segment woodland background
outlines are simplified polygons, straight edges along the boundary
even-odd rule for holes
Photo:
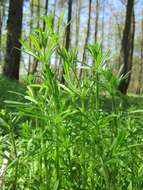
[[[40,63],[36,63],[34,60],[23,53],[22,54],[15,48],[22,48],[18,40],[21,38],[27,39],[29,34],[35,28],[43,28],[44,26],[42,18],[51,12],[53,13],[53,24],[56,29],[58,19],[64,11],[64,17],[62,27],[59,27],[58,32],[59,34],[63,35],[63,44],[68,49],[72,47],[77,48],[79,57],[81,64],[86,60],[89,65],[92,61],[88,56],[86,50],[87,44],[97,42],[102,44],[103,51],[110,49],[112,58],[111,61],[112,66],[115,72],[118,72],[121,67],[126,61],[121,58],[123,57],[127,57],[127,61],[128,68],[126,72],[127,74],[129,71],[129,91],[131,92],[141,94],[143,86],[142,84],[143,64],[143,1],[139,0],[135,1],[131,0],[77,0],[22,0],[13,0],[9,1],[5,0],[0,0],[0,57],[1,71],[5,75],[15,79],[19,79],[19,74],[20,72],[20,77],[24,75],[37,73],[40,67]],[[61,64],[58,55],[54,55],[51,59],[51,65],[55,68]],[[64,34],[62,28],[66,28]],[[15,22],[11,22],[14,17]],[[127,33],[128,28],[125,26],[129,26],[129,30]],[[62,75],[62,73],[58,73],[58,75]],[[129,50],[127,53],[125,49]],[[131,16],[132,20],[130,21]],[[130,52],[128,56],[128,52]]]

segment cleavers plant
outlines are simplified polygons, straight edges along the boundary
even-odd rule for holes
[[[50,15],[44,18],[46,29],[35,29],[29,38],[33,47],[30,47],[28,42],[21,40],[23,47],[23,51],[34,57],[39,62],[41,71],[40,81],[36,82],[31,82],[27,85],[27,89],[24,94],[17,94],[23,97],[23,101],[6,101],[7,105],[13,109],[12,113],[1,114],[0,126],[3,126],[2,131],[5,135],[0,139],[3,144],[3,149],[7,149],[10,154],[9,163],[4,182],[3,189],[16,190],[93,190],[139,190],[143,189],[143,155],[142,151],[143,145],[143,135],[140,131],[141,125],[138,121],[138,117],[141,117],[141,110],[124,109],[122,105],[123,100],[122,95],[116,90],[122,78],[114,75],[109,65],[109,53],[103,53],[99,44],[89,45],[87,48],[93,60],[93,64],[86,63],[82,68],[84,71],[84,76],[81,81],[78,76],[79,64],[77,50],[71,48],[68,52],[61,44],[60,36],[54,30],[52,24],[52,16]],[[51,58],[56,52],[61,58],[63,63],[65,83],[61,83],[50,62]],[[104,99],[108,99],[109,109],[104,108],[106,107]],[[61,23],[62,18],[59,18],[58,27]]]

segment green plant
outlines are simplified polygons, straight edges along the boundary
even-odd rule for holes
[[[59,46],[60,38],[54,30],[51,24],[51,15],[45,18],[46,27],[44,31],[37,29],[30,35],[30,39],[33,45],[33,49],[29,47],[28,43],[21,41],[25,52],[31,55],[41,63],[42,80],[41,83],[33,83],[33,79],[28,85],[24,95],[24,101],[6,101],[9,107],[15,107],[16,111],[10,114],[10,124],[6,132],[9,150],[13,149],[14,157],[11,156],[10,162],[5,180],[5,189],[16,189],[64,190],[91,190],[96,189],[109,190],[134,189],[136,190],[143,189],[142,176],[143,178],[142,140],[143,136],[141,131],[140,131],[142,124],[138,122],[138,117],[141,118],[142,110],[133,110],[123,109],[122,104],[122,96],[118,94],[117,87],[121,79],[114,75],[108,65],[108,53],[104,54],[99,45],[89,45],[88,49],[91,55],[94,60],[94,64],[90,65],[87,64],[81,68],[85,70],[85,75],[81,81],[78,78],[77,72],[78,66],[77,50],[73,49],[67,52],[65,48]],[[50,65],[50,57],[56,50],[63,61],[65,84],[61,84]],[[104,94],[110,98],[112,105],[109,111],[105,110],[103,105],[102,98]],[[1,115],[2,120],[1,124],[6,131],[8,125],[3,123],[7,119],[7,115]]]

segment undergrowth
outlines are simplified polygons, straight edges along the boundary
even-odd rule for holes
[[[13,91],[21,93],[24,93],[25,89],[25,85],[21,82],[21,83],[16,81],[12,81],[9,79],[1,75],[0,76],[0,109],[4,109],[6,107],[4,103],[5,100],[7,99],[14,100],[18,100],[16,99],[20,97],[17,97],[17,95],[13,93],[14,94],[10,93]]]

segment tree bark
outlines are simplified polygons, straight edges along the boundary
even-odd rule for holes
[[[1,46],[2,32],[2,19],[3,21],[2,16],[2,9],[0,5],[0,63],[2,59],[1,57],[2,57],[1,51],[2,47]]]
[[[71,25],[72,11],[72,4],[73,0],[68,0],[68,12],[67,23],[66,34],[66,38],[65,47],[68,52],[70,45],[70,37],[71,33],[70,35],[71,31]],[[63,67],[61,75],[62,76],[61,81],[64,85],[65,81],[64,76],[65,72]]]
[[[105,12],[105,0],[102,0],[103,7],[102,10],[102,29],[101,42],[101,46],[102,50],[103,48],[104,44],[103,46],[104,42],[104,26],[105,14],[104,16]]]
[[[71,33],[70,35],[71,29],[71,25],[72,11],[72,0],[69,0],[68,3],[68,15],[67,24],[66,35],[66,39],[65,46],[66,50],[69,50],[70,42],[70,37]]]
[[[48,16],[47,15],[48,10],[49,0],[46,0],[45,3],[45,11],[44,16]],[[43,22],[43,28],[45,31],[45,22]]]
[[[82,59],[81,65],[82,67],[86,59],[86,49],[88,42],[90,33],[90,29],[91,15],[91,10],[92,0],[89,0],[89,5],[88,9],[89,9],[88,13],[88,17],[87,30],[85,41],[83,54]],[[79,74],[79,79],[81,79],[82,75],[82,69],[81,67]]]
[[[53,17],[52,24],[54,30],[55,21],[56,11],[56,0],[54,1],[53,10]]]
[[[141,29],[141,44],[140,42],[141,46],[141,55],[140,59],[141,57],[140,62],[140,66],[139,75],[138,84],[136,92],[137,94],[141,94],[142,83],[143,75],[142,77],[143,73],[143,14],[142,14]]]
[[[34,13],[33,15],[34,11],[34,4],[33,0],[31,0],[30,3],[30,35],[32,33],[33,27],[33,19]],[[28,76],[30,74],[31,70],[31,64],[32,60],[31,55],[29,55],[29,59],[28,68]],[[29,44],[31,48],[31,40],[29,43]]]
[[[37,0],[37,4],[38,2],[37,7],[37,18],[38,16],[37,23],[37,28],[40,28],[40,0]],[[32,65],[31,72],[29,72],[33,75],[35,73],[36,73],[38,65],[38,60],[34,59]]]
[[[128,73],[128,77],[124,78],[120,83],[118,88],[121,93],[126,94],[127,92],[130,81],[131,75],[132,64],[133,56],[134,42],[135,24],[134,6],[134,0],[128,0],[127,4],[126,13],[125,27],[124,28],[122,41],[121,48],[121,59],[123,63],[123,67],[121,73],[122,76],[126,76]]]
[[[76,11],[76,43],[75,41],[76,45],[77,50],[78,48],[79,40],[79,36],[80,24],[80,20],[81,6],[81,0],[77,0]]]
[[[8,15],[7,30],[7,45],[6,50],[5,63],[3,69],[3,74],[9,78],[18,80],[19,79],[19,75],[20,61],[21,53],[18,49],[22,49],[21,48],[21,45],[19,41],[20,37],[21,37],[22,27],[23,6],[23,0],[10,0],[9,11]],[[15,48],[19,48],[17,49]]]
[[[99,14],[99,0],[96,0],[96,11],[95,24],[95,31],[94,38],[95,44],[97,42],[98,30]]]

